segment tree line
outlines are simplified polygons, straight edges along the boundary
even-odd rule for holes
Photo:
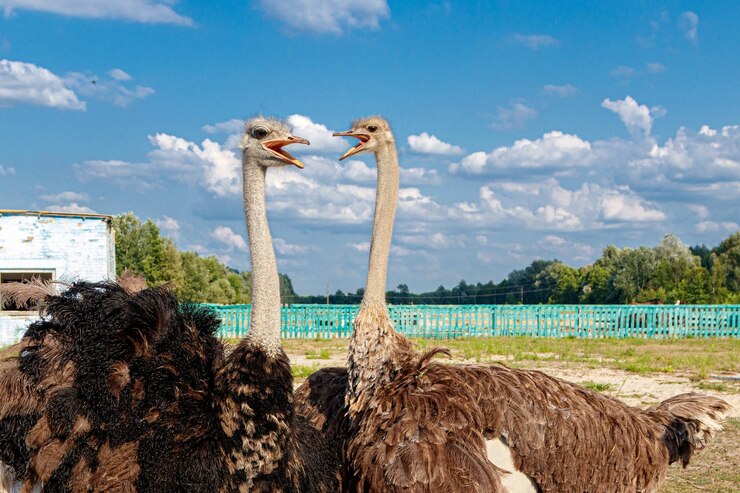
[[[676,235],[666,235],[655,247],[621,248],[611,245],[605,248],[600,258],[588,265],[577,268],[569,266],[558,260],[535,260],[526,268],[512,271],[503,281],[469,284],[463,280],[449,290],[442,285],[432,292],[411,293],[406,283],[387,293],[388,302],[395,304],[527,304],[553,303],[572,304],[676,303],[691,304],[720,303],[740,303],[740,232],[735,232],[712,249],[705,245],[685,246]],[[158,227],[150,220],[143,222],[130,212],[115,217],[117,273],[128,270],[145,277],[150,286],[168,285],[184,300],[192,302],[227,304],[251,303],[251,274],[225,266],[214,256],[203,257],[194,252],[179,251],[172,240],[161,235]],[[347,294],[338,289],[334,294],[298,296],[288,275],[280,274],[281,294],[284,303],[307,303],[356,304],[362,299],[363,288]]]

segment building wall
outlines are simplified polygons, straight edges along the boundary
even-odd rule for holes
[[[115,236],[109,220],[92,217],[76,217],[30,214],[10,214],[3,212],[0,216],[0,276],[4,272],[51,272],[53,279],[68,281],[78,280],[99,281],[115,278]],[[17,342],[22,336],[29,323],[38,318],[37,314],[25,312],[7,312],[0,312],[0,347]]]
[[[4,271],[52,271],[54,279],[99,281],[107,279],[115,279],[115,264],[114,235],[109,221],[97,218],[68,217],[37,215],[9,215],[3,214],[0,218],[0,273]]]

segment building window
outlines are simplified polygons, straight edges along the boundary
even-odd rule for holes
[[[8,283],[38,280],[46,282],[52,281],[54,277],[53,272],[49,271],[0,271],[0,284]],[[34,306],[20,306],[11,300],[3,299],[1,294],[0,296],[0,310],[5,311],[23,311],[32,310]]]

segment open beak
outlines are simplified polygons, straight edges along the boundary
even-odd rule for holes
[[[301,144],[310,145],[309,141],[300,137],[290,136],[286,139],[279,139],[269,140],[262,143],[262,147],[279,159],[287,163],[292,164],[303,170],[304,166],[303,163],[292,155],[283,149],[283,147],[292,144]]]
[[[337,132],[333,133],[333,136],[338,137],[352,137],[357,138],[360,142],[356,145],[343,154],[339,159],[339,162],[363,150],[363,146],[370,140],[370,135],[360,133],[356,133],[351,130],[349,131],[341,132]]]

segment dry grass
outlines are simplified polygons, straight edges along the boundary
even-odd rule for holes
[[[740,419],[730,419],[724,422],[724,430],[718,433],[707,448],[707,449],[697,454],[686,469],[682,469],[674,464],[669,471],[667,480],[661,488],[659,493],[695,493],[700,492],[723,493],[737,493],[740,489]]]

